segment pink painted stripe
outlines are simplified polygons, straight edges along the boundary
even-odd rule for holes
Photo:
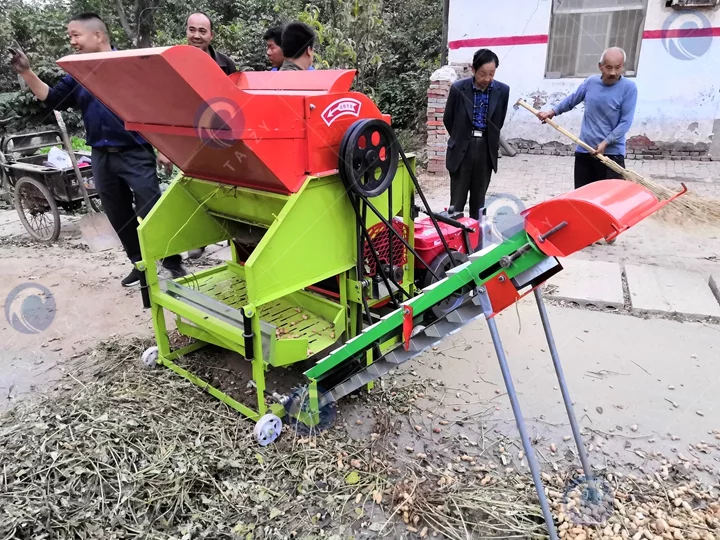
[[[683,38],[720,37],[720,27],[709,27],[711,28],[679,29],[657,30],[647,30],[643,32],[643,39],[662,39]]]
[[[476,38],[452,41],[448,43],[449,49],[457,49],[467,47],[509,46],[516,45],[544,44],[548,43],[548,35],[528,35],[524,36],[511,36],[483,38]]]
[[[449,49],[470,48],[497,46],[505,46],[543,44],[549,43],[549,35],[528,35],[526,36],[508,36],[481,38],[475,38],[450,41],[448,44]],[[684,38],[720,37],[720,27],[710,27],[710,28],[654,30],[645,30],[643,33],[643,39],[661,39]]]

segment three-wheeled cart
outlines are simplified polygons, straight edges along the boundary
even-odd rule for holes
[[[48,154],[40,151],[57,146],[65,150],[60,131],[51,130],[39,132],[7,136],[0,138],[0,166],[3,188],[13,192],[14,204],[23,226],[34,239],[43,242],[54,242],[60,235],[60,208],[67,213],[75,213],[81,209],[83,204],[83,196],[73,167],[59,168],[47,165]],[[98,211],[97,198],[90,164],[80,162],[82,157],[90,157],[89,152],[75,151],[84,184],[94,209]]]

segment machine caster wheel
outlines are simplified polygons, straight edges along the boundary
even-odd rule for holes
[[[262,447],[267,446],[276,441],[280,434],[282,429],[282,422],[280,418],[274,414],[268,413],[261,417],[255,426],[254,431],[255,438]]]
[[[142,363],[146,368],[150,369],[155,368],[158,364],[159,351],[157,346],[152,346],[143,352],[142,357]]]

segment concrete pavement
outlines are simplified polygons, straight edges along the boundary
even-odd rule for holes
[[[530,205],[573,189],[574,157],[518,154],[514,157],[503,156],[499,161],[498,173],[493,175],[488,193],[509,193],[519,198]],[[720,161],[628,160],[626,164],[628,168],[644,176],[649,176],[658,183],[671,188],[679,190],[681,182],[685,182],[690,191],[702,196],[720,199]],[[442,199],[441,192],[449,189],[449,178],[421,175],[422,188]]]

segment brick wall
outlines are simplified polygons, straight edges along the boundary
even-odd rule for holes
[[[429,87],[427,93],[428,100],[426,125],[427,129],[427,139],[426,152],[428,160],[427,172],[432,175],[446,175],[445,158],[448,135],[443,123],[443,116],[450,87],[458,77],[457,71],[450,66],[445,66],[436,71],[431,75]]]
[[[431,175],[446,175],[445,158],[448,135],[442,121],[445,106],[450,87],[457,79],[471,76],[470,64],[444,66],[433,73],[430,80],[430,85],[427,93],[428,99],[426,128],[428,134],[426,149],[428,160],[427,172]],[[710,145],[701,143],[695,144],[654,142],[642,136],[635,136],[627,140],[627,159],[656,159],[710,161]],[[543,144],[534,141],[517,138],[506,141],[520,153],[548,155],[569,156],[574,154],[575,145],[554,141]]]

